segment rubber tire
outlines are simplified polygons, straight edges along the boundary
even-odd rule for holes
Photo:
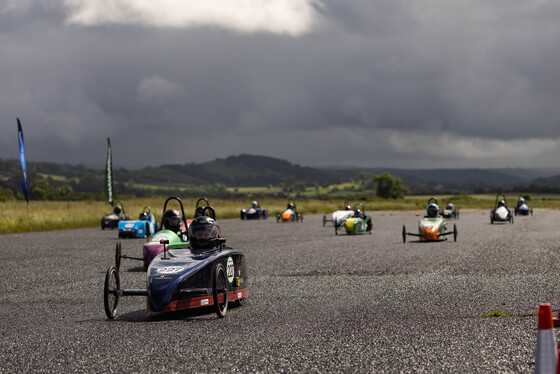
[[[213,280],[213,299],[216,313],[219,318],[224,318],[227,312],[228,304],[228,300],[227,279],[225,269],[223,264],[218,263],[214,269]],[[218,302],[218,288],[219,286],[221,291],[225,290],[224,295],[224,302],[221,306]]]
[[[105,279],[104,290],[104,308],[108,319],[114,319],[117,315],[117,310],[119,299],[120,281],[118,269],[114,266],[111,266],[107,271]],[[114,296],[114,300],[109,300],[110,296]]]
[[[300,222],[303,222],[303,214],[299,214],[300,220]]]
[[[456,224],[454,224],[453,232],[454,242],[458,241],[457,240],[458,232]]]
[[[323,227],[327,226],[326,225],[326,223],[327,219],[325,214],[323,217]]]
[[[280,223],[281,218],[280,213],[277,213],[276,218],[277,223]]]
[[[115,252],[115,267],[118,269],[116,270],[120,270],[120,267],[122,255],[121,241],[117,242]]]
[[[406,235],[407,237],[406,227],[407,226],[403,225],[402,234],[403,239],[403,243],[406,243]]]

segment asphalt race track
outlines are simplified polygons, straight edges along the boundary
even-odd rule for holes
[[[250,279],[250,297],[243,307],[229,309],[226,317],[219,320],[214,312],[161,315],[147,313],[145,297],[121,298],[117,320],[107,321],[103,307],[103,285],[106,269],[113,264],[117,231],[92,229],[0,235],[0,271],[3,294],[0,304],[0,373],[19,372],[307,372],[533,372],[535,357],[538,303],[551,302],[555,316],[560,304],[560,211],[536,210],[533,217],[515,217],[515,224],[490,224],[489,211],[461,211],[458,242],[402,242],[401,230],[403,222],[411,232],[416,230],[416,212],[373,212],[373,235],[335,236],[333,228],[322,228],[322,215],[306,216],[303,223],[276,223],[275,219],[263,221],[219,220],[228,245],[245,251]],[[145,288],[145,281],[140,262],[123,260],[121,267],[122,288]],[[123,239],[123,254],[140,256],[143,239]],[[509,313],[503,317],[487,317],[492,311]]]

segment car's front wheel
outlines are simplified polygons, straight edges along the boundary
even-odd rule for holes
[[[104,306],[106,314],[109,319],[114,319],[117,315],[117,308],[119,300],[120,285],[120,281],[118,269],[114,266],[111,266],[107,271],[105,279],[104,290]]]

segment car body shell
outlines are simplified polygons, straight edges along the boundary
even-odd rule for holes
[[[515,215],[521,215],[526,216],[531,215],[533,214],[533,210],[531,209],[527,203],[518,203],[515,208],[514,213],[515,211]]]
[[[441,216],[444,218],[448,219],[453,218],[458,219],[459,217],[459,210],[455,208],[452,204],[448,204],[448,206],[444,209],[441,212]]]
[[[121,220],[127,220],[130,218],[123,214],[117,215],[113,213],[110,214],[105,216],[101,219],[101,227],[104,231],[105,228],[109,228],[113,229],[118,228],[118,225]]]
[[[348,217],[339,225],[338,222],[335,222],[335,234],[338,235],[339,227],[342,227],[344,232],[349,235],[358,234],[363,234],[367,233],[371,234],[372,226],[372,220],[370,215],[364,213],[360,214],[353,214],[352,216]]]
[[[346,209],[342,210],[337,210],[333,212],[330,218],[325,215],[323,218],[323,226],[326,226],[327,223],[331,223],[333,226],[336,225],[340,226],[344,223],[347,218],[351,217],[354,213],[355,212],[351,209]]]
[[[512,218],[512,212],[508,208],[503,206],[500,206],[491,211],[491,223],[498,222],[511,222]]]
[[[283,212],[277,214],[277,222],[298,222],[303,219],[302,214],[293,209],[288,208],[290,209],[287,209]]]
[[[148,220],[124,220],[118,222],[118,234],[119,238],[143,238],[147,236],[153,236],[156,232],[157,225],[154,217],[152,213],[147,213],[149,218]]]
[[[166,312],[210,306],[214,305],[213,292],[213,276],[217,265],[222,264],[226,270],[227,278],[228,302],[243,300],[249,295],[247,271],[245,257],[241,251],[226,247],[212,250],[172,249],[158,255],[151,263],[146,274],[147,278],[148,310],[154,312]]]
[[[268,210],[266,209],[262,209],[259,207],[252,207],[248,209],[242,209],[240,213],[240,215],[241,219],[245,219],[249,220],[254,219],[267,219],[268,217]]]
[[[418,225],[418,233],[421,241],[435,241],[440,239],[441,235],[447,233],[448,226],[446,221],[443,217],[440,216],[436,217],[425,217],[419,220]]]
[[[183,241],[180,236],[176,233],[170,230],[165,229],[158,232],[150,238],[149,242],[145,243],[143,246],[143,255],[144,267],[147,269],[152,260],[160,254],[164,252],[164,244],[160,243],[164,240],[168,241],[167,248],[170,249],[186,249],[189,245],[189,241]]]

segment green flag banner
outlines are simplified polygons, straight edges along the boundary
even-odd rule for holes
[[[107,157],[105,175],[105,192],[108,202],[112,206],[114,202],[113,191],[113,187],[112,164],[112,157],[110,140],[111,139],[107,138]]]

